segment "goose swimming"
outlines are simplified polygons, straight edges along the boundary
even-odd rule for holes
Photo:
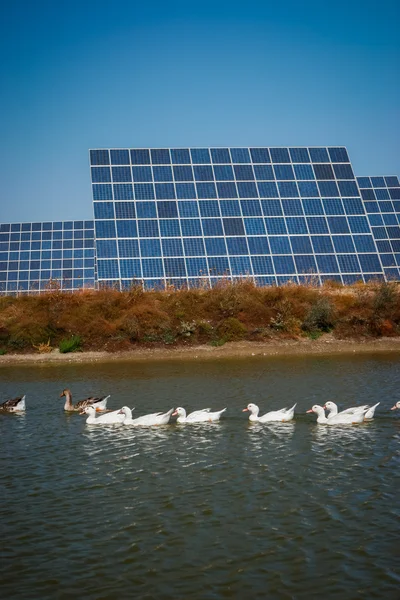
[[[135,419],[132,419],[132,411],[129,407],[125,406],[118,412],[124,415],[124,425],[143,426],[152,426],[163,425],[168,424],[172,413],[174,409],[170,409],[168,412],[164,413],[161,412],[144,415]]]
[[[172,416],[178,416],[177,423],[181,424],[186,423],[195,423],[216,422],[220,420],[221,414],[227,410],[225,408],[219,411],[211,412],[210,408],[202,409],[193,412],[187,415],[186,411],[183,407],[178,407],[172,414]]]
[[[86,419],[86,423],[90,425],[122,424],[125,418],[125,414],[121,414],[120,410],[113,411],[96,417],[96,411],[95,407],[91,406],[86,406],[79,414],[87,414],[88,418]]]
[[[26,395],[12,399],[7,400],[1,404],[0,405],[0,411],[9,412],[20,412],[25,411],[26,407],[25,402]]]
[[[328,411],[328,419],[339,414],[353,414],[357,413],[361,410],[366,409],[364,416],[364,420],[369,420],[373,419],[375,411],[380,402],[379,402],[372,406],[366,405],[361,406],[357,407],[352,407],[343,410],[339,412],[337,405],[333,402],[329,401],[325,403],[325,407]]]
[[[75,405],[72,402],[72,392],[68,389],[64,389],[60,395],[60,397],[65,397],[66,399],[64,406],[64,411],[69,412],[78,412],[89,406],[93,406],[97,411],[102,411],[106,410],[107,400],[109,399],[110,395],[103,397],[89,397],[83,400],[78,401]]]
[[[286,422],[291,421],[294,417],[294,410],[297,403],[289,409],[285,408],[275,411],[271,411],[259,417],[259,408],[255,403],[250,403],[242,412],[250,411],[249,421],[254,422],[264,423],[269,422]]]
[[[367,410],[361,406],[359,411],[354,413],[338,413],[338,414],[328,418],[325,414],[324,407],[318,405],[314,405],[311,409],[306,411],[308,413],[313,413],[317,414],[317,423],[321,424],[332,425],[349,424],[349,425],[361,423],[364,421],[364,416]]]

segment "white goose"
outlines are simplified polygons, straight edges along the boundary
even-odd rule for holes
[[[395,402],[397,403],[390,409],[393,410],[400,409],[400,401]]]
[[[122,424],[125,418],[125,415],[121,415],[120,410],[113,411],[96,417],[96,409],[92,406],[88,406],[79,414],[87,414],[86,424],[93,425]]]
[[[361,410],[366,409],[364,416],[364,420],[369,420],[373,419],[375,411],[380,402],[379,402],[372,406],[366,405],[355,407],[351,407],[339,412],[337,405],[333,402],[329,401],[325,403],[324,408],[329,411],[328,414],[328,419],[339,414],[352,414],[357,413]]]
[[[18,397],[13,399],[7,400],[1,404],[0,405],[0,411],[9,412],[20,412],[25,411],[26,408],[25,401],[26,396],[24,394],[22,397]]]
[[[194,411],[187,416],[186,411],[183,407],[178,407],[172,415],[173,416],[178,416],[177,423],[181,424],[186,423],[195,423],[216,422],[220,420],[221,414],[227,410],[225,408],[219,411],[214,412],[210,412],[210,408],[203,409]]]
[[[324,411],[324,407],[319,405],[315,405],[309,410],[305,412],[310,413],[315,413],[318,417],[316,422],[320,424],[333,425],[349,424],[349,425],[361,423],[364,421],[364,416],[367,409],[361,408],[359,412],[351,413],[345,413],[347,414],[340,413],[334,416],[327,418]]]
[[[170,409],[167,413],[154,413],[145,415],[135,419],[132,419],[132,411],[129,407],[125,406],[118,413],[124,415],[123,425],[146,426],[154,426],[168,424],[172,413],[174,409]]]
[[[287,422],[292,420],[294,416],[294,410],[297,403],[290,409],[285,408],[275,411],[271,411],[265,414],[260,417],[258,415],[260,410],[258,406],[252,403],[250,403],[242,412],[248,411],[251,413],[248,419],[252,422],[266,423],[269,422]]]

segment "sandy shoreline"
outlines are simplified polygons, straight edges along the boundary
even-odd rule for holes
[[[35,364],[85,363],[123,361],[197,360],[207,360],[241,358],[257,356],[314,355],[355,353],[359,354],[374,353],[400,353],[400,337],[392,338],[379,338],[372,340],[338,340],[330,335],[326,335],[316,340],[305,338],[294,340],[273,340],[265,342],[252,342],[246,341],[226,343],[223,347],[216,347],[208,345],[168,348],[164,347],[148,348],[138,348],[128,351],[111,353],[103,351],[93,351],[62,354],[56,351],[48,354],[12,354],[0,356],[0,367],[26,364],[30,365]]]

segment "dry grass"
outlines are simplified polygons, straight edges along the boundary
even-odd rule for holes
[[[175,289],[144,291],[138,287],[121,292],[114,289],[84,290],[71,294],[65,294],[54,288],[41,295],[0,298],[0,351],[6,352],[47,351],[60,345],[61,341],[72,336],[80,336],[83,350],[124,350],[138,344],[181,345],[208,343],[219,345],[226,341],[239,339],[262,340],[279,337],[315,336],[330,330],[337,338],[392,336],[400,335],[400,286],[395,283],[382,283],[358,284],[347,287],[332,285],[319,286],[289,284],[279,287],[256,287],[249,279],[232,283],[224,281],[212,289]]]

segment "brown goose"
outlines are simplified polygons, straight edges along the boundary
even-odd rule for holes
[[[98,411],[102,411],[106,410],[107,401],[110,396],[100,397],[89,397],[83,400],[79,401],[75,404],[72,403],[72,392],[68,389],[64,389],[60,395],[60,397],[65,396],[66,399],[64,407],[64,410],[68,412],[77,412],[81,411],[87,407],[92,406]]]
[[[25,411],[25,395],[23,396],[8,400],[0,404],[0,411],[9,412]]]

